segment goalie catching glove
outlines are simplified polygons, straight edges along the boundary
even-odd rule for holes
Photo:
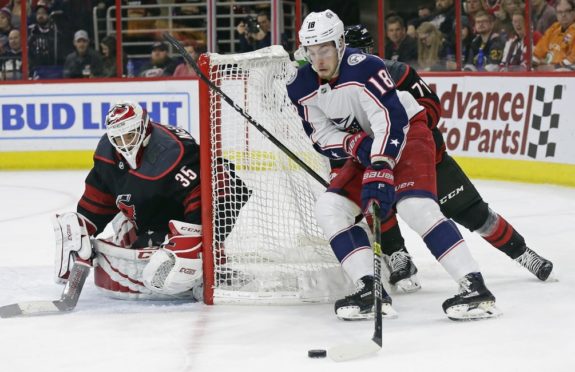
[[[79,213],[69,212],[61,215],[57,215],[53,220],[53,225],[56,243],[55,252],[55,274],[54,278],[57,283],[62,284],[66,282],[70,273],[71,268],[76,257],[90,264],[93,256],[93,251],[90,236],[96,233],[97,228],[93,223]]]
[[[144,286],[157,293],[164,294],[178,294],[189,290],[199,285],[202,280],[202,262],[201,258],[202,242],[202,230],[200,225],[191,224],[173,220],[170,220],[169,225],[170,233],[166,242],[164,242],[158,251],[152,255],[149,262],[142,272]]]

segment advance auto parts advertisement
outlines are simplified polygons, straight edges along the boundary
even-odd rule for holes
[[[444,137],[448,151],[456,156],[526,160],[571,164],[575,164],[575,127],[573,120],[575,97],[575,89],[572,89],[575,78],[555,77],[525,77],[483,76],[447,77],[429,76],[424,78],[437,93],[441,101],[442,115],[439,125]]]

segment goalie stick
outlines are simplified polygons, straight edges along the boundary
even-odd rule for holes
[[[79,259],[76,259],[60,299],[56,300],[34,301],[21,302],[0,307],[0,318],[9,318],[21,316],[31,316],[55,314],[60,314],[72,311],[76,306],[80,295],[87,277],[89,275],[91,266],[87,263]]]
[[[214,91],[219,95],[237,112],[242,116],[291,159],[301,167],[311,176],[325,187],[328,188],[328,183],[318,174],[294,153],[284,145],[274,136],[251,116],[240,107],[225,93],[203,73],[196,62],[186,50],[182,44],[169,33],[164,33],[164,37],[178,52],[197,74],[200,79],[204,82]]]
[[[378,205],[373,203],[372,209],[374,236],[373,248],[374,258],[374,289],[375,293],[374,298],[374,333],[371,341],[367,341],[350,344],[337,345],[328,350],[328,354],[333,361],[340,362],[360,358],[378,352],[382,347],[382,284],[381,280],[382,258],[382,254],[380,242],[381,238],[381,223],[379,215],[380,209]]]

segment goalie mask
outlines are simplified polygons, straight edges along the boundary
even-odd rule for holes
[[[335,13],[328,9],[322,12],[311,12],[304,20],[302,26],[299,32],[299,41],[306,51],[306,57],[309,62],[312,62],[308,52],[307,47],[332,41],[336,48],[338,55],[338,65],[336,71],[338,71],[345,49],[344,24]]]
[[[146,146],[150,136],[151,130],[151,126],[147,112],[137,103],[125,101],[115,104],[108,113],[106,119],[106,129],[108,138],[111,143],[132,169],[138,169],[138,158],[141,151]]]
[[[360,49],[363,52],[367,54],[373,54],[374,50],[374,41],[371,35],[365,26],[361,24],[354,25],[345,27],[345,41],[347,46]]]

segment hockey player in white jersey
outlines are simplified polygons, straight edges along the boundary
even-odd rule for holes
[[[317,151],[330,158],[349,158],[316,204],[316,217],[344,270],[358,285],[357,291],[335,302],[335,312],[338,317],[345,320],[366,319],[373,317],[373,257],[367,232],[355,222],[356,215],[362,211],[366,216],[371,203],[378,203],[383,219],[395,208],[404,221],[421,236],[432,253],[456,282],[460,284],[460,293],[444,302],[442,306],[448,317],[455,320],[485,318],[498,315],[494,297],[485,285],[477,264],[454,223],[443,216],[436,200],[436,177],[434,159],[434,143],[426,122],[426,112],[409,93],[397,91],[394,83],[382,60],[345,46],[344,25],[334,12],[327,10],[307,15],[299,32],[299,38],[310,64],[300,68],[287,87],[290,98],[297,108],[305,130]],[[384,315],[394,315],[390,297],[384,292]]]

